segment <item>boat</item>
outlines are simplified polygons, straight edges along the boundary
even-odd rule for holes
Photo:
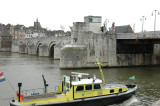
[[[56,91],[51,92],[47,92],[47,85],[44,76],[42,75],[44,82],[44,92],[40,93],[35,93],[35,89],[34,91],[33,89],[34,93],[28,94],[23,92],[25,91],[21,91],[21,88],[22,84],[18,82],[19,91],[17,91],[17,97],[14,99],[10,101],[10,106],[102,106],[114,104],[122,102],[134,95],[137,89],[137,85],[135,84],[106,84],[104,79],[103,72],[101,68],[101,62],[98,61],[98,58],[97,60],[97,64],[99,65],[100,73],[101,71],[102,80],[97,78],[94,76],[91,78],[88,73],[84,73],[72,72],[72,76],[68,76],[64,75],[60,85],[56,90]],[[31,90],[25,90],[27,92]]]

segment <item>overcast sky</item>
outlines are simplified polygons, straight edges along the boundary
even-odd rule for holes
[[[155,10],[159,10],[160,12],[160,1],[158,0],[0,0],[0,23],[7,24],[9,23],[14,25],[18,24],[22,24],[26,26],[26,27],[31,26],[33,26],[34,22],[35,20],[36,22],[37,17],[43,28],[47,28],[52,30],[56,30],[60,29],[61,24],[65,27],[65,31],[70,30],[68,26],[72,26],[73,22],[83,22],[84,20],[84,16],[92,15],[95,16],[102,16],[102,24],[107,18],[109,21],[109,25],[107,26],[111,26],[112,22],[114,21],[116,26],[126,25],[130,24],[132,28],[135,23],[135,31],[139,33],[142,29],[142,21],[140,21],[140,17],[144,16],[148,19],[144,22],[144,30],[150,31],[154,30],[154,19],[155,17],[151,15],[154,9]],[[157,16],[156,26],[156,30],[160,30],[160,15]]]

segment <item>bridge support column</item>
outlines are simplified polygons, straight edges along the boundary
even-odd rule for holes
[[[87,53],[86,46],[80,45],[68,45],[64,46],[61,50],[60,64],[60,68],[64,69],[67,68],[83,68],[88,66],[86,66],[87,60],[86,61],[87,56]]]
[[[48,53],[49,55],[48,50],[48,46],[46,44],[42,44],[38,46],[40,47],[36,50],[38,50],[38,56],[49,56]]]
[[[26,53],[27,55],[27,47],[25,43],[24,43],[20,45],[19,46],[19,53]]]
[[[30,43],[29,45],[28,43],[28,54],[36,55],[36,48],[34,44]]]

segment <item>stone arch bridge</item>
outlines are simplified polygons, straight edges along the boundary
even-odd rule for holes
[[[71,41],[71,37],[69,36],[52,36],[54,37],[50,37],[34,38],[29,38],[21,40],[13,40],[12,45],[12,52],[16,52],[21,53],[34,55],[41,56],[49,56],[54,58],[55,59],[60,59],[60,56],[61,48],[65,45],[69,44]]]

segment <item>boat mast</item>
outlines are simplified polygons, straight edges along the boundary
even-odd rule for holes
[[[101,67],[101,64],[97,58],[96,57],[97,64],[98,64],[101,75],[103,83],[105,84],[105,83],[104,75]]]
[[[44,92],[47,93],[47,88],[48,84],[47,84],[45,79],[44,76],[45,75],[42,75],[44,83]]]

